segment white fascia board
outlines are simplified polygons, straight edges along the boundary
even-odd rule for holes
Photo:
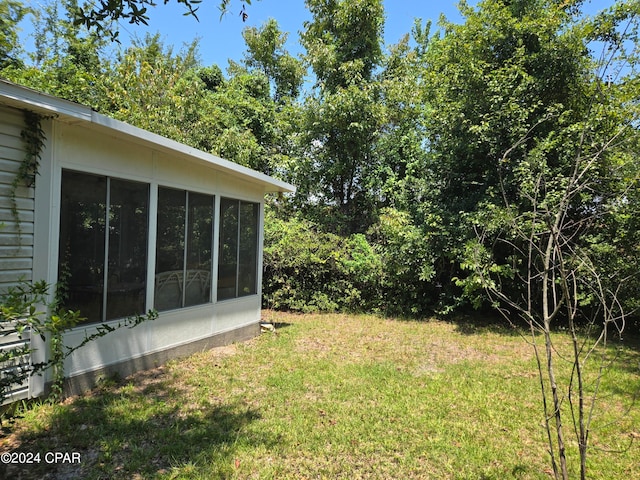
[[[295,192],[294,186],[259,172],[167,138],[98,113],[86,106],[46,94],[0,79],[0,104],[5,104],[17,108],[27,108],[41,114],[55,116],[61,121],[71,124],[84,124],[126,139],[141,144],[150,148],[180,155],[205,164],[214,169],[228,173],[241,178],[248,182],[261,185],[266,193],[277,192]]]
[[[162,136],[92,111],[91,122],[95,125],[106,128],[121,135],[126,136],[132,141],[160,150],[170,153],[176,153],[204,163],[217,170],[223,171],[241,177],[249,182],[262,184],[265,188],[265,192],[294,192],[296,187],[262,173],[189,146]]]
[[[73,119],[80,121],[90,121],[92,110],[88,107],[69,101],[62,99],[25,87],[0,79],[0,103],[17,108],[24,108],[28,106],[31,111],[45,115],[64,117],[69,123],[73,123]]]

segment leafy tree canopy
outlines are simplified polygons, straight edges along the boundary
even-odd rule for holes
[[[21,63],[17,55],[19,48],[17,25],[23,19],[28,10],[18,1],[6,0],[0,3],[0,70],[6,67],[13,66],[20,66]]]
[[[380,284],[370,286],[389,309],[423,314],[431,309],[448,312],[479,294],[466,263],[467,245],[479,230],[496,239],[504,227],[504,198],[521,215],[531,207],[522,189],[544,172],[548,191],[559,186],[574,164],[576,148],[599,154],[596,168],[589,171],[592,187],[573,206],[570,218],[579,222],[589,205],[616,209],[595,235],[581,238],[597,251],[600,268],[633,266],[638,250],[637,191],[627,182],[638,176],[637,163],[627,161],[638,152],[637,24],[639,2],[619,1],[590,19],[581,13],[582,2],[484,0],[471,7],[462,2],[463,24],[441,21],[438,32],[419,22],[397,45],[383,45],[384,12],[381,0],[307,0],[311,16],[299,38],[306,54],[297,58],[285,50],[286,35],[274,20],[242,32],[247,46],[244,58],[226,67],[200,64],[197,40],[178,51],[164,45],[157,36],[149,36],[126,49],[109,44],[108,34],[85,23],[76,23],[77,1],[52,2],[35,14],[35,51],[23,54],[16,25],[25,12],[17,0],[0,0],[4,23],[0,24],[1,74],[4,78],[88,105],[101,112],[294,183],[297,195],[272,202],[280,217],[310,222],[319,230],[345,237],[364,235],[384,261]],[[127,12],[129,3],[105,2],[101,6]],[[517,288],[512,269],[500,277],[507,286]],[[496,263],[503,266],[511,254],[503,247]],[[138,15],[152,4],[136,2]],[[624,201],[612,202],[626,188]],[[312,72],[315,85],[310,86],[307,68]],[[605,63],[598,51],[604,44]],[[629,297],[639,297],[629,285]]]

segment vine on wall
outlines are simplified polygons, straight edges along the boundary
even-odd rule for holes
[[[20,133],[26,147],[25,157],[20,167],[17,177],[17,182],[23,182],[29,187],[33,186],[35,182],[35,177],[38,172],[42,151],[46,141],[46,137],[41,125],[41,121],[43,117],[33,112],[24,110],[25,129]]]
[[[21,236],[21,226],[17,203],[17,191],[20,186],[33,187],[35,183],[35,179],[40,165],[41,156],[46,140],[46,136],[42,128],[41,123],[43,117],[38,114],[24,109],[24,127],[20,134],[25,147],[25,155],[21,163],[17,173],[12,183],[10,192],[11,212],[17,227],[18,235]]]
[[[84,339],[74,347],[64,346],[64,334],[84,319],[79,311],[72,311],[61,308],[55,299],[51,304],[47,302],[49,285],[42,281],[33,283],[23,282],[4,293],[0,293],[0,338],[17,332],[19,340],[25,339],[31,336],[40,336],[43,341],[47,341],[51,350],[48,361],[33,363],[27,360],[35,350],[29,343],[17,343],[6,348],[0,349],[0,364],[7,366],[0,377],[0,406],[8,399],[13,386],[21,384],[34,375],[52,369],[53,379],[50,389],[48,400],[55,402],[62,398],[64,382],[64,362],[71,354],[85,345],[121,328],[133,328],[148,320],[156,320],[158,313],[152,310],[143,315],[139,314],[119,320],[115,323],[94,325],[94,333],[85,332]],[[0,412],[0,425],[2,422],[2,412]]]

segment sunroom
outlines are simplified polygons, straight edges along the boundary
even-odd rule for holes
[[[0,289],[6,289],[20,281],[44,280],[64,291],[65,307],[82,312],[83,322],[65,335],[65,345],[76,345],[103,323],[108,323],[153,309],[159,312],[158,318],[132,329],[120,329],[75,351],[64,364],[70,393],[90,387],[98,377],[118,372],[123,376],[136,370],[153,367],[173,357],[248,338],[258,333],[260,317],[264,196],[269,192],[293,192],[293,186],[271,177],[97,113],[88,108],[0,80],[0,182],[9,185],[25,154],[23,136],[26,115],[37,114],[45,140],[34,185],[20,187],[16,192],[17,215],[2,214],[5,227],[0,233]],[[42,395],[50,378],[33,376],[31,382],[13,391],[13,399]],[[30,361],[47,360],[47,346],[36,336],[30,340],[35,350]],[[6,202],[8,187],[0,189]]]

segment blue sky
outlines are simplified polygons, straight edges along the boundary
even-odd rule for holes
[[[217,64],[224,69],[227,65],[227,59],[240,60],[245,50],[242,29],[248,26],[260,27],[269,17],[276,19],[282,31],[289,32],[287,48],[292,54],[301,53],[298,32],[303,29],[303,23],[311,18],[303,0],[253,0],[250,5],[244,5],[249,16],[244,24],[239,16],[243,3],[239,0],[232,0],[229,13],[220,20],[219,0],[203,0],[198,11],[199,22],[190,16],[183,16],[184,7],[172,0],[166,5],[162,5],[162,0],[157,0],[158,6],[149,10],[149,27],[131,25],[121,21],[121,40],[124,44],[130,36],[144,37],[145,33],[159,33],[165,44],[179,49],[185,42],[189,43],[196,37],[200,38],[200,52],[203,65]],[[425,0],[384,0],[386,19],[384,36],[386,44],[394,44],[405,34],[410,32],[415,18],[420,18],[424,21],[432,20],[435,25],[442,12],[450,19],[460,21],[456,0],[435,1]],[[469,4],[477,3],[473,0]]]

